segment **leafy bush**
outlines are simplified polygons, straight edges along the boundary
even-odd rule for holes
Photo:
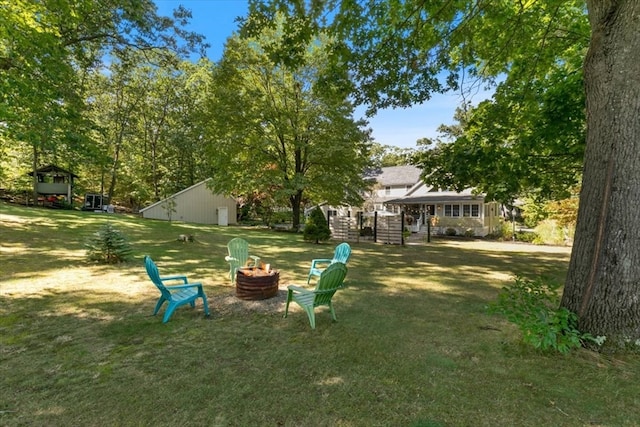
[[[109,223],[104,225],[101,229],[92,235],[85,244],[87,251],[87,258],[91,261],[107,264],[113,264],[127,261],[130,257],[132,249],[124,235]]]
[[[519,231],[517,232],[516,233],[516,240],[523,242],[527,242],[530,243],[535,242],[537,243],[539,239],[536,233],[532,232]]]
[[[283,211],[275,212],[271,215],[270,220],[271,224],[276,224],[288,222],[292,222],[293,213],[289,210],[290,211]]]
[[[585,341],[597,342],[595,338],[588,334],[580,332],[577,328],[578,318],[576,314],[564,308],[560,308],[558,290],[560,285],[551,283],[547,284],[540,280],[528,280],[517,276],[514,284],[503,288],[496,302],[489,305],[489,312],[504,315],[511,322],[518,326],[523,334],[524,342],[544,351],[552,350],[565,354],[576,348],[581,347]]]
[[[456,236],[457,234],[457,232],[455,228],[452,228],[450,227],[445,230],[445,235],[448,236]]]
[[[564,245],[567,241],[572,239],[573,233],[573,229],[564,226],[560,226],[555,220],[546,220],[541,222],[536,226],[535,231],[537,237],[534,243],[554,245]]]
[[[316,207],[307,219],[304,227],[303,236],[304,240],[309,241],[314,241],[316,244],[320,241],[325,241],[329,239],[331,235],[326,219],[320,208]]]

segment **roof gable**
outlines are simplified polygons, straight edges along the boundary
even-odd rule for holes
[[[57,173],[59,173],[72,176],[73,178],[77,178],[79,177],[75,174],[69,171],[55,165],[51,164],[48,165],[40,168],[35,171],[36,174]],[[35,175],[34,174],[34,171],[32,171],[27,174],[31,176]]]
[[[420,181],[420,176],[421,170],[415,166],[409,165],[400,166],[384,167],[367,174],[369,179],[373,179],[383,186],[413,186]]]

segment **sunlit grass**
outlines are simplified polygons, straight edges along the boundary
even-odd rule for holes
[[[334,300],[338,323],[332,323],[326,309],[317,310],[317,329],[312,332],[305,314],[295,305],[283,320],[283,304],[240,303],[234,296],[224,257],[228,240],[239,235],[249,241],[251,252],[281,271],[281,286],[306,283],[310,259],[330,257],[336,242],[318,245],[303,242],[299,235],[274,232],[258,227],[221,227],[143,220],[129,216],[24,208],[0,203],[0,425],[25,425],[382,426],[586,426],[634,426],[640,418],[640,362],[631,356],[612,358],[580,350],[568,356],[542,354],[521,345],[518,330],[498,317],[488,315],[485,308],[516,275],[564,280],[570,249],[503,243],[436,239],[428,244],[400,246],[353,243],[346,289],[339,291]],[[212,318],[204,318],[201,305],[178,308],[168,324],[151,315],[159,294],[146,276],[141,259],[146,253],[153,257],[163,274],[187,274],[192,281],[202,282],[209,299]],[[105,222],[112,222],[130,239],[135,257],[128,263],[104,266],[85,261],[83,242]],[[178,234],[195,234],[194,243],[178,242]]]

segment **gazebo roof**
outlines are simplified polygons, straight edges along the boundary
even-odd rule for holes
[[[40,168],[35,171],[36,174],[41,174],[55,172],[64,174],[72,176],[74,178],[78,178],[78,176],[71,172],[55,165],[50,164],[50,165],[45,166]],[[34,172],[34,171],[28,173],[28,175],[33,176]]]

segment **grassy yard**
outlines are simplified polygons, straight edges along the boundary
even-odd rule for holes
[[[332,323],[327,309],[317,310],[317,330],[311,331],[305,312],[293,305],[288,318],[283,318],[286,284],[304,284],[311,258],[330,257],[336,242],[318,245],[303,242],[300,235],[255,228],[204,226],[146,220],[127,216],[25,208],[0,203],[0,426],[168,425],[231,426],[628,426],[640,425],[640,361],[634,356],[609,357],[581,350],[566,356],[542,354],[521,345],[517,329],[501,318],[487,314],[485,307],[514,276],[564,278],[570,249],[499,243],[439,240],[404,247],[353,242],[346,289],[339,291],[334,300],[338,323]],[[237,235],[250,242],[251,252],[281,271],[279,297],[263,302],[237,301],[227,275],[226,242]],[[204,318],[200,300],[195,309],[180,306],[166,325],[151,314],[159,294],[147,277],[141,260],[146,253],[152,256],[163,274],[186,273],[192,281],[203,282],[213,316]],[[92,265],[85,261],[84,240],[107,221],[128,235],[136,257],[130,263],[112,266]],[[178,242],[179,234],[194,234],[195,243]]]

